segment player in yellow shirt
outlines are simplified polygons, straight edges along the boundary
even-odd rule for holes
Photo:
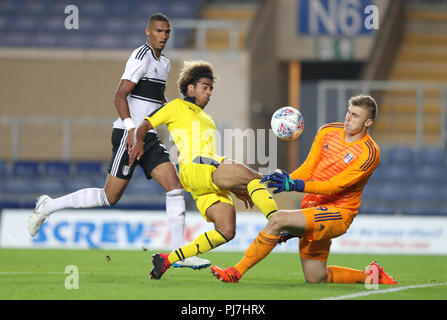
[[[153,255],[153,268],[150,273],[152,279],[160,279],[164,272],[174,263],[180,260],[206,252],[229,241],[234,238],[236,223],[235,209],[230,192],[234,193],[238,198],[245,202],[246,207],[256,205],[269,220],[278,209],[275,202],[263,183],[260,183],[261,175],[242,164],[218,155],[215,141],[216,127],[212,117],[203,110],[210,100],[214,85],[215,78],[211,64],[203,61],[193,61],[185,64],[178,81],[179,90],[186,98],[173,100],[149,115],[137,129],[135,146],[130,152],[130,165],[139,160],[143,153],[143,143],[144,133],[161,125],[166,125],[179,151],[179,172],[180,180],[185,190],[191,193],[196,202],[198,209],[207,221],[214,223],[215,229],[204,233],[200,235],[190,243],[168,254],[161,253]]]
[[[380,284],[398,284],[393,278],[387,275],[375,261],[364,270],[359,270],[336,266],[326,266],[332,239],[340,236],[346,232],[356,215],[361,202],[362,191],[374,169],[378,166],[380,159],[380,150],[378,146],[367,132],[376,120],[377,105],[372,97],[360,95],[350,99],[344,123],[332,123],[321,127],[315,138],[306,161],[290,175],[280,170],[264,177],[261,182],[268,181],[268,187],[278,188],[273,193],[288,191],[306,192],[300,210],[280,210],[272,217],[247,250],[243,259],[233,267],[223,269],[216,266],[211,267],[212,272],[217,278],[226,282],[238,282],[242,275],[271,252],[276,244],[293,236],[300,236],[299,247],[302,266],[306,282],[313,283],[363,283],[367,277],[376,274]],[[281,240],[281,231],[286,231],[289,235]]]

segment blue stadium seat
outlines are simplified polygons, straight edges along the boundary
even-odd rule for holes
[[[58,46],[64,47],[67,48],[88,48],[94,45],[94,40],[92,36],[88,36],[77,31],[76,30],[76,34],[72,34],[68,36],[64,36],[60,38],[58,42]]]
[[[144,33],[148,17],[154,12],[164,12],[170,19],[181,18],[197,18],[200,14],[202,0],[191,0],[187,1],[179,0],[154,0],[148,1],[132,0],[126,1],[76,0],[68,2],[44,0],[1,0],[0,5],[0,46],[27,47],[97,48],[135,48],[145,42]],[[66,18],[65,9],[66,5],[76,5],[79,10],[80,30],[66,30],[64,23]],[[185,47],[189,42],[191,30],[177,30],[173,47]],[[140,35],[141,39],[129,38],[130,35]],[[122,37],[117,36],[120,33],[126,35]],[[108,33],[113,34],[113,38]]]
[[[3,209],[15,209],[20,208],[20,203],[18,201],[10,200],[0,200],[0,212]]]
[[[22,32],[27,33],[36,31],[36,30],[38,26],[38,21],[35,17],[31,16],[18,16],[14,21],[11,26],[12,30],[16,31],[17,32]]]
[[[108,5],[107,9],[107,13],[115,16],[119,16],[123,17],[123,16],[127,17],[130,15],[134,14],[137,9],[136,4],[135,2],[131,0],[126,0],[128,1],[114,1]],[[128,21],[129,24],[132,21]]]
[[[79,6],[79,10],[83,12],[88,15],[102,16],[108,12],[108,8],[111,4],[104,1],[82,1]]]
[[[125,37],[121,37],[120,40],[120,47],[123,48],[135,49],[143,44],[144,44],[145,40],[144,34],[142,34],[140,29],[140,33],[134,34],[130,34]],[[144,30],[144,29],[145,28],[141,29]]]
[[[381,198],[379,191],[381,188],[381,184],[380,184],[369,182],[365,187],[362,194],[362,201],[365,200],[367,201],[380,200]]]
[[[405,192],[403,188],[406,184],[389,183],[385,183],[387,184],[383,184],[380,188],[378,188],[376,196],[379,201],[385,201],[390,203],[394,203],[401,202],[405,200]]]
[[[66,15],[65,14],[65,7],[70,4],[78,6],[79,10],[81,9],[79,5],[79,4],[72,0],[73,1],[68,2],[62,1],[47,1],[48,5],[46,9],[47,14],[59,15],[63,17],[65,20]]]
[[[46,31],[47,32],[52,32],[59,33],[65,30],[64,21],[65,23],[65,16],[58,14],[60,15],[54,16],[52,16],[48,17],[41,22],[42,26],[42,29]]]
[[[396,164],[392,165],[387,165],[383,167],[382,172],[382,180],[385,182],[407,182],[412,180],[413,178],[413,172],[414,172],[413,168],[407,165],[399,165]]]
[[[102,175],[105,177],[106,172],[103,170],[103,166],[101,162],[89,161],[82,161],[84,162],[80,162],[74,163],[74,170],[73,174],[75,175],[84,176],[88,176],[92,177],[100,175]]]
[[[35,181],[38,180],[31,177],[27,177],[23,176],[24,177],[11,177],[4,179],[0,185],[0,192],[5,194],[21,196],[27,193],[36,193]]]
[[[438,190],[436,185],[430,184],[408,184],[404,190],[405,194],[406,202],[409,203],[424,204],[422,203],[430,204],[438,200]]]
[[[395,214],[395,210],[393,207],[385,205],[375,204],[367,204],[369,205],[362,206],[359,210],[359,214],[374,214],[387,215],[391,215]]]
[[[21,3],[19,1],[9,0],[2,0],[4,1],[0,1],[0,13],[11,14],[12,14],[19,11]]]
[[[444,206],[447,207],[447,185],[443,184],[445,185],[440,186],[437,191],[438,199],[438,203],[443,203]]]
[[[418,155],[418,161],[420,165],[427,165],[444,166],[447,164],[446,159],[446,152],[447,151],[442,148],[438,147],[427,147],[419,150]]]
[[[126,195],[141,196],[147,197],[148,199],[155,198],[160,198],[161,197],[165,198],[165,192],[161,186],[156,182],[152,180],[140,180],[135,179],[130,182],[126,190]]]
[[[24,33],[12,31],[1,37],[2,45],[7,46],[16,47],[20,47],[27,46],[30,42],[29,43],[30,38]]]
[[[60,161],[48,161],[43,164],[43,174],[50,176],[68,176],[70,173],[70,165],[68,162]]]
[[[194,3],[194,1],[177,1],[173,3],[172,3],[169,8],[169,15],[173,17],[180,18],[195,18],[198,13],[197,3]]]
[[[420,206],[419,204],[419,206],[415,206],[405,207],[402,208],[402,214],[404,215],[423,216],[437,215],[433,209],[429,207]]]
[[[98,32],[101,32],[104,28],[104,23],[103,19],[99,19],[96,17],[86,16],[79,19],[79,30],[73,31],[70,33],[68,33],[68,36],[74,32],[79,33],[77,32],[82,32],[82,36],[87,37],[91,36]]]
[[[141,3],[138,7],[138,12],[142,15],[148,19],[151,14],[159,12],[163,12],[167,14],[168,14],[166,8],[167,10],[166,3],[164,6],[162,1],[158,1],[154,0],[156,1],[149,1]],[[169,14],[168,17],[169,19]]]
[[[60,194],[64,193],[65,189],[64,179],[59,177],[42,177],[38,179],[37,179],[35,183],[35,188],[36,186],[35,192],[39,193],[40,194],[49,194],[50,196],[56,194]]]
[[[379,163],[378,167],[374,170],[370,178],[369,183],[374,182],[372,183],[377,183],[383,181],[384,173],[384,169],[386,166],[386,164]]]
[[[115,17],[107,18],[103,23],[103,30],[106,32],[116,34],[124,33],[128,34],[128,27],[130,23],[133,23],[131,21],[127,21],[122,18],[122,16],[120,17]],[[144,29],[141,30],[144,31]]]
[[[7,177],[10,173],[10,170],[8,162],[4,161],[5,160],[0,160],[0,177],[3,178]]]
[[[128,28],[128,32],[132,32],[133,35],[138,35],[140,38],[139,43],[135,48],[141,45],[143,45],[146,40],[145,34],[144,33],[145,29],[147,26],[148,18],[149,16],[137,16],[132,18],[132,23],[128,25],[127,30]]]
[[[443,204],[445,205],[438,207],[432,209],[432,215],[441,216],[447,216],[447,205]]]
[[[2,30],[2,32],[8,32],[10,28],[11,22],[11,18],[6,15],[2,14],[0,14],[0,30]]]
[[[95,45],[100,48],[119,48],[121,44],[121,40],[120,37],[114,34],[109,34],[103,33],[105,34],[97,34],[94,40]]]
[[[387,163],[391,165],[399,165],[412,166],[414,163],[415,155],[415,151],[411,148],[399,147],[395,147],[389,149],[385,151]]]
[[[35,176],[33,177],[39,176],[40,172],[39,165],[39,163],[34,161],[17,161],[13,163],[13,174],[16,176]]]
[[[24,3],[22,5],[23,10],[29,14],[37,15],[41,14],[45,12],[47,8],[46,5],[46,1],[42,0],[27,0],[29,1],[24,1]]]
[[[447,168],[439,165],[431,164],[429,165],[426,164],[416,167],[413,174],[416,181],[422,183],[434,184],[438,184],[443,182],[447,180],[446,170]]]
[[[65,193],[71,193],[81,189],[98,187],[96,180],[90,177],[86,176],[71,176],[65,180]]]
[[[40,47],[55,47],[57,46],[59,41],[59,37],[57,34],[51,33],[37,33],[35,37],[29,41],[31,46]]]

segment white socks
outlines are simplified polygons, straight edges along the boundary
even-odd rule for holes
[[[183,192],[183,189],[176,189],[166,193],[166,211],[169,225],[171,233],[171,245],[173,250],[180,248],[184,245],[184,237],[185,215],[185,204]]]
[[[49,215],[56,211],[69,208],[89,208],[110,206],[103,188],[86,188],[58,198],[52,199],[51,198],[43,204],[43,209],[46,215]],[[166,193],[166,209],[167,217],[171,233],[171,243],[172,249],[178,249],[184,245],[185,210],[185,204],[183,192],[183,189],[177,189]]]
[[[54,212],[60,210],[68,208],[90,208],[99,207],[110,206],[105,193],[104,189],[100,188],[86,188],[58,198],[50,199],[44,203],[44,211],[49,215]]]

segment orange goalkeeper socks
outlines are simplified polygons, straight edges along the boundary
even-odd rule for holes
[[[363,270],[358,270],[345,267],[333,266],[328,266],[327,269],[328,273],[328,277],[327,282],[330,283],[342,283],[349,284],[360,283],[364,283],[365,279],[365,275]]]
[[[268,255],[274,248],[278,242],[280,238],[279,236],[273,236],[267,234],[262,230],[255,239],[246,251],[241,261],[234,266],[239,272],[242,275],[249,269],[257,263]]]

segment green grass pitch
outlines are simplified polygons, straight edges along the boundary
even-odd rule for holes
[[[200,270],[182,269],[169,269],[160,280],[150,280],[148,276],[152,252],[147,251],[83,250],[26,250],[0,249],[0,300],[15,299],[60,299],[81,300],[98,299],[102,300],[115,299],[123,300],[132,299],[163,300],[283,300],[320,299],[369,292],[363,284],[352,285],[344,284],[306,284],[303,276],[298,254],[284,253],[273,253],[248,272],[239,284],[230,284],[217,281],[211,274],[208,268]],[[330,256],[328,264],[361,269],[375,259],[384,266],[385,270],[399,281],[399,286],[380,286],[378,290],[411,286],[418,287],[392,292],[386,292],[364,296],[355,296],[354,299],[380,299],[391,300],[424,299],[447,300],[447,272],[447,256],[361,255],[348,255],[334,254]],[[226,267],[235,264],[244,253],[210,252],[202,255],[218,266]],[[65,280],[70,275],[64,273],[67,265],[76,265],[79,271],[79,289],[65,289]],[[434,286],[424,286],[430,284]]]

